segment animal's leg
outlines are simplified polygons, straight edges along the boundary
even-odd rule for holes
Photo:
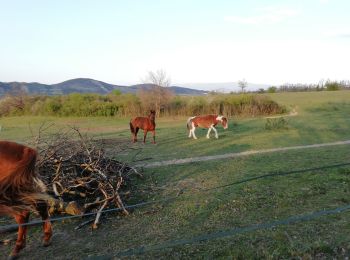
[[[195,134],[195,127],[196,126],[192,125],[192,130],[191,128],[193,138],[196,139],[197,139],[196,135]]]
[[[218,135],[217,131],[215,127],[212,127],[213,131],[214,129],[215,134],[215,138],[218,139]]]
[[[20,225],[18,228],[18,232],[17,239],[15,247],[12,252],[10,256],[10,259],[16,259],[18,256],[19,251],[25,247],[26,243],[26,238],[27,226],[21,226],[21,224],[27,223],[29,219],[29,212],[27,211],[25,211],[18,215],[15,215],[15,219],[18,225]]]
[[[153,144],[156,144],[155,137],[155,130],[152,131],[153,139]]]
[[[145,130],[144,130],[144,135],[143,142],[144,144],[146,139],[147,133],[149,131]]]
[[[129,126],[130,126],[130,130],[132,135],[132,142],[135,142],[135,131],[132,121],[130,121]]]
[[[135,129],[134,138],[134,142],[137,142],[137,136],[139,129],[139,127],[136,127]]]
[[[208,138],[210,138],[210,133],[212,129],[212,126],[211,126],[208,131],[207,134],[206,138],[210,139]]]
[[[50,220],[49,221],[48,204],[45,202],[41,202],[37,204],[37,209],[43,221],[46,221],[43,224],[44,237],[43,240],[43,246],[47,246],[50,245],[51,241],[52,233],[52,228]]]
[[[188,138],[191,138],[192,134],[192,129],[193,128],[189,129],[189,134]]]

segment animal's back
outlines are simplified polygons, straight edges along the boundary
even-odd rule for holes
[[[191,120],[195,123],[196,126],[207,128],[214,124],[215,126],[217,122],[216,119],[217,116],[215,115],[207,115],[203,116],[198,116]]]
[[[3,212],[9,210],[5,208],[5,205],[9,206],[14,205],[18,206],[18,210],[21,210],[21,206],[26,207],[30,207],[34,200],[42,198],[40,194],[41,190],[36,181],[37,179],[35,175],[35,166],[37,153],[34,149],[12,142],[0,141],[0,203],[4,207],[0,207],[0,214],[5,214]]]
[[[145,130],[145,129],[150,130],[154,130],[155,128],[155,122],[146,117],[135,117],[131,122],[134,128],[138,127],[139,128]]]
[[[36,159],[37,154],[35,150],[29,147],[19,144],[12,142],[4,141],[0,141],[0,180],[5,178],[12,174],[15,174],[14,171],[26,170],[34,170]],[[30,172],[30,174],[34,174],[34,172]],[[23,172],[19,172],[23,174]]]

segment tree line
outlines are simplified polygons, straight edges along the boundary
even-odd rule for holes
[[[67,95],[54,96],[34,95],[27,95],[23,93],[5,96],[0,99],[0,116],[19,116],[23,115],[46,116],[75,116],[84,117],[95,116],[128,117],[147,114],[150,109],[158,109],[158,117],[171,116],[188,116],[204,114],[222,114],[228,116],[253,116],[277,114],[285,112],[285,108],[269,98],[268,96],[255,94],[221,94],[201,96],[177,96],[171,93],[168,89],[156,87],[148,90],[142,90],[135,94],[125,94],[115,91],[107,95],[91,94],[83,94],[75,93]]]
[[[281,92],[299,92],[320,91],[329,91],[346,90],[350,90],[350,82],[349,80],[337,81],[325,80],[321,80],[317,83],[311,84],[293,84],[285,83],[278,87],[272,86],[267,89],[268,90],[261,89],[257,92],[263,93],[266,92],[270,93]]]

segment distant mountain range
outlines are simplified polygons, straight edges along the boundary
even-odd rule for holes
[[[115,85],[92,79],[84,78],[78,78],[69,80],[56,84],[51,84],[51,85],[34,82],[29,83],[23,82],[0,82],[0,96],[4,95],[8,93],[15,93],[19,91],[23,91],[29,94],[56,95],[61,95],[73,93],[90,93],[107,94],[114,90],[118,90],[124,93],[135,93],[141,89],[150,89],[152,86],[152,84],[141,84],[129,86],[125,86]],[[177,95],[205,95],[208,91],[201,90],[184,87],[172,86],[168,88]]]
[[[235,92],[239,92],[242,90],[241,89],[238,82],[221,82],[219,83],[195,83],[181,84],[184,86],[188,88],[193,88],[218,92],[223,93]],[[245,90],[248,91],[256,91],[260,89],[266,89],[272,85],[268,84],[259,84],[247,82],[247,86]]]

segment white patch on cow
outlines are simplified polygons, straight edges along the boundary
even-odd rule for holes
[[[223,116],[217,116],[216,120],[222,122],[222,120]]]

